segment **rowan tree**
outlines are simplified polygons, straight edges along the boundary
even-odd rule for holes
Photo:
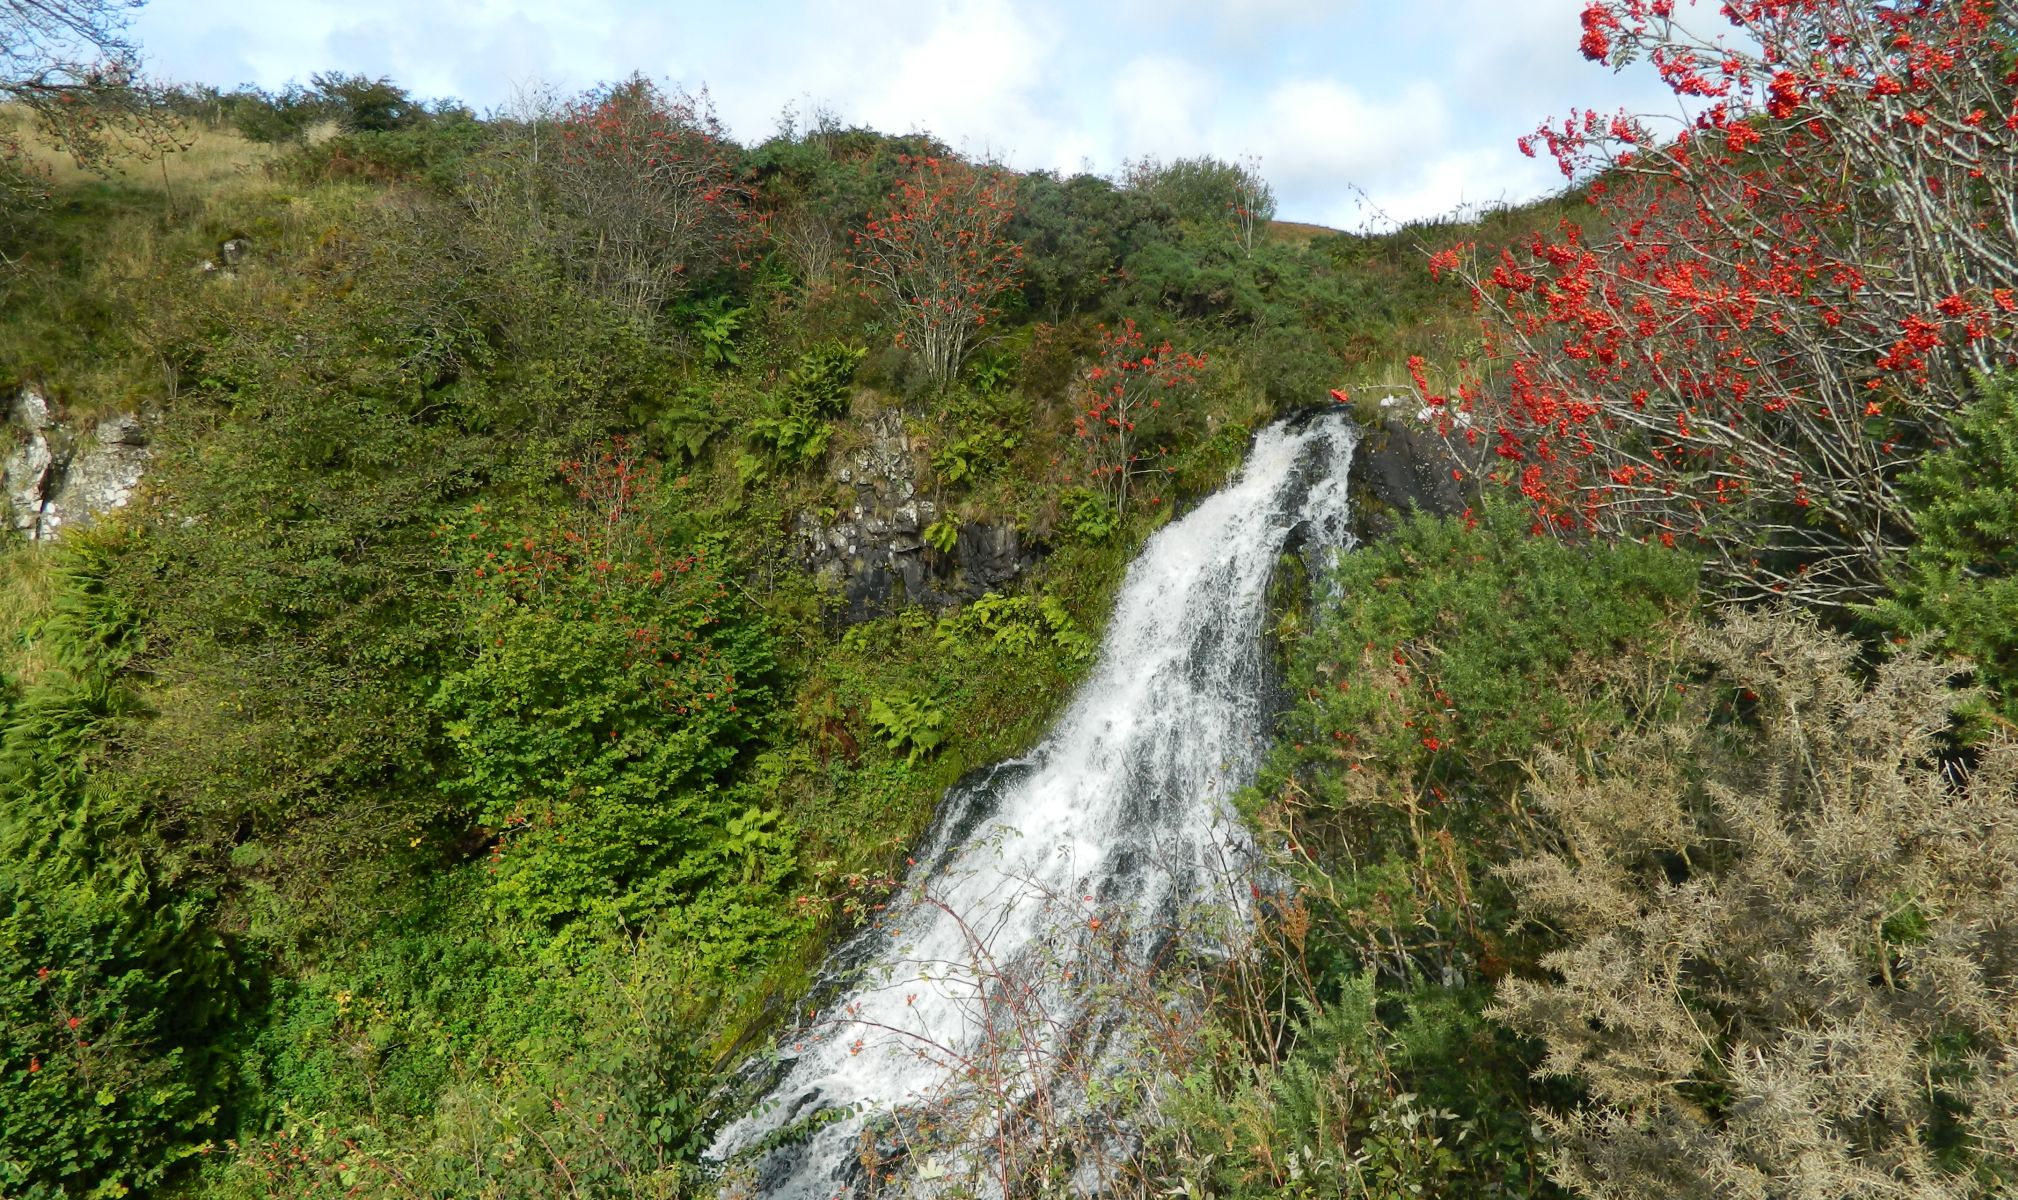
[[[1119,327],[1101,330],[1101,361],[1088,369],[1082,382],[1082,409],[1075,417],[1075,433],[1087,458],[1089,480],[1104,489],[1117,512],[1125,512],[1133,479],[1162,472],[1155,436],[1168,422],[1167,403],[1196,383],[1198,372],[1206,365],[1205,355],[1176,350],[1168,340],[1150,348],[1132,319],[1125,319]]]
[[[1672,0],[1593,0],[1582,13],[1585,56],[1622,66],[1644,60],[1699,116],[1670,137],[1637,118],[1586,111],[1539,129],[1521,148],[1554,156],[1567,177],[1587,181],[1594,216],[1483,263],[1462,246],[1432,256],[1433,271],[1457,270],[1482,306],[1498,383],[1474,377],[1450,397],[1424,393],[1445,435],[1490,443],[1546,528],[1698,542],[1737,596],[1790,595],[1829,606],[1867,600],[1915,527],[1898,482],[1924,454],[1948,444],[1972,375],[2018,357],[2018,98],[2011,11],[1988,0],[1898,4],[1867,0],[1750,0],[1720,5],[1727,33],[1697,36]]]
[[[655,313],[709,276],[742,264],[754,239],[749,189],[737,173],[737,153],[705,97],[664,92],[639,75],[583,96],[561,109],[554,146],[538,160],[560,229],[560,251],[574,277],[636,316]]]
[[[870,294],[884,305],[897,329],[896,342],[916,353],[928,380],[938,384],[952,379],[998,310],[1001,298],[1016,287],[1021,270],[1023,248],[1005,235],[1015,207],[1016,180],[1011,174],[942,156],[904,157],[905,174],[856,237],[856,269]]]

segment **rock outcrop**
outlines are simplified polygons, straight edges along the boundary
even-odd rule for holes
[[[30,540],[49,539],[65,528],[87,525],[98,515],[129,503],[144,473],[148,453],[145,421],[133,415],[112,416],[83,431],[57,418],[45,397],[31,387],[21,389],[9,402],[0,431],[0,494],[4,494],[7,525]]]
[[[1352,474],[1354,534],[1362,544],[1389,534],[1406,512],[1419,511],[1438,516],[1456,516],[1477,498],[1470,482],[1475,472],[1459,464],[1428,425],[1389,415],[1377,423],[1362,428],[1362,440]],[[1465,483],[1453,476],[1453,470],[1461,472]]]
[[[853,494],[853,503],[829,523],[810,513],[800,513],[793,523],[801,565],[836,588],[844,603],[835,616],[846,625],[881,616],[908,604],[943,610],[1004,587],[1036,564],[1045,547],[1026,540],[1012,523],[985,522],[962,523],[950,553],[926,544],[923,532],[942,515],[935,502],[919,495],[918,469],[900,413],[885,410],[867,421],[867,442],[850,454],[832,456],[828,470],[839,490]]]

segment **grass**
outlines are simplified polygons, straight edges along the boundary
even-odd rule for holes
[[[1306,245],[1319,239],[1338,235],[1342,232],[1330,227],[1311,223],[1271,220],[1266,227],[1265,236],[1268,241],[1296,245]]]
[[[298,257],[268,253],[284,245],[303,245],[329,226],[332,214],[361,202],[356,186],[332,185],[297,194],[274,184],[265,168],[276,152],[230,132],[189,126],[178,131],[181,148],[158,158],[129,152],[98,171],[86,170],[34,134],[19,108],[0,110],[0,120],[20,136],[26,160],[44,182],[48,199],[14,223],[9,244],[0,247],[15,264],[0,275],[0,395],[29,383],[42,390],[62,416],[78,421],[162,406],[179,391],[178,348],[220,312],[243,311],[279,281],[256,265],[230,281],[202,269],[228,237],[251,237],[255,259]]]
[[[57,665],[45,640],[38,636],[39,627],[51,612],[56,599],[57,585],[48,565],[54,552],[48,545],[8,537],[10,544],[0,550],[0,696],[9,687],[26,688],[36,683]]]
[[[0,129],[18,139],[28,163],[57,190],[103,182],[159,192],[171,199],[180,193],[192,200],[237,180],[258,176],[277,153],[274,147],[251,142],[232,131],[185,124],[176,126],[171,134],[181,148],[160,156],[134,148],[108,162],[102,171],[80,166],[66,153],[37,133],[27,112],[18,106],[0,107]]]

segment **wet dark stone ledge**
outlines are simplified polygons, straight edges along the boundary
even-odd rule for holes
[[[1419,423],[1388,415],[1375,424],[1362,426],[1362,439],[1351,476],[1354,536],[1363,544],[1388,536],[1411,511],[1437,516],[1458,516],[1477,501],[1473,470],[1455,459],[1434,431]]]

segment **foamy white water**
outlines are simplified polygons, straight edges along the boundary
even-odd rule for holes
[[[809,1137],[764,1155],[756,1165],[758,1194],[787,1200],[854,1195],[858,1139],[865,1126],[943,1094],[948,1064],[973,1051],[990,1016],[990,993],[1056,934],[1060,904],[1084,903],[1089,914],[1127,912],[1142,933],[1137,953],[1187,905],[1231,896],[1222,867],[1247,847],[1229,798],[1251,780],[1266,744],[1269,701],[1263,638],[1268,584],[1281,554],[1295,542],[1319,560],[1350,546],[1347,475],[1358,434],[1342,416],[1327,414],[1274,424],[1259,435],[1236,481],[1154,535],[1129,569],[1092,674],[1044,741],[1028,755],[983,772],[950,791],[916,863],[879,927],[866,930],[836,953],[833,970],[853,982],[821,1022],[785,1044],[785,1065],[762,1105],[723,1129],[709,1153],[719,1160],[754,1146],[783,1127],[826,1111],[831,1118]],[[1073,1002],[1061,992],[1049,1012]]]

